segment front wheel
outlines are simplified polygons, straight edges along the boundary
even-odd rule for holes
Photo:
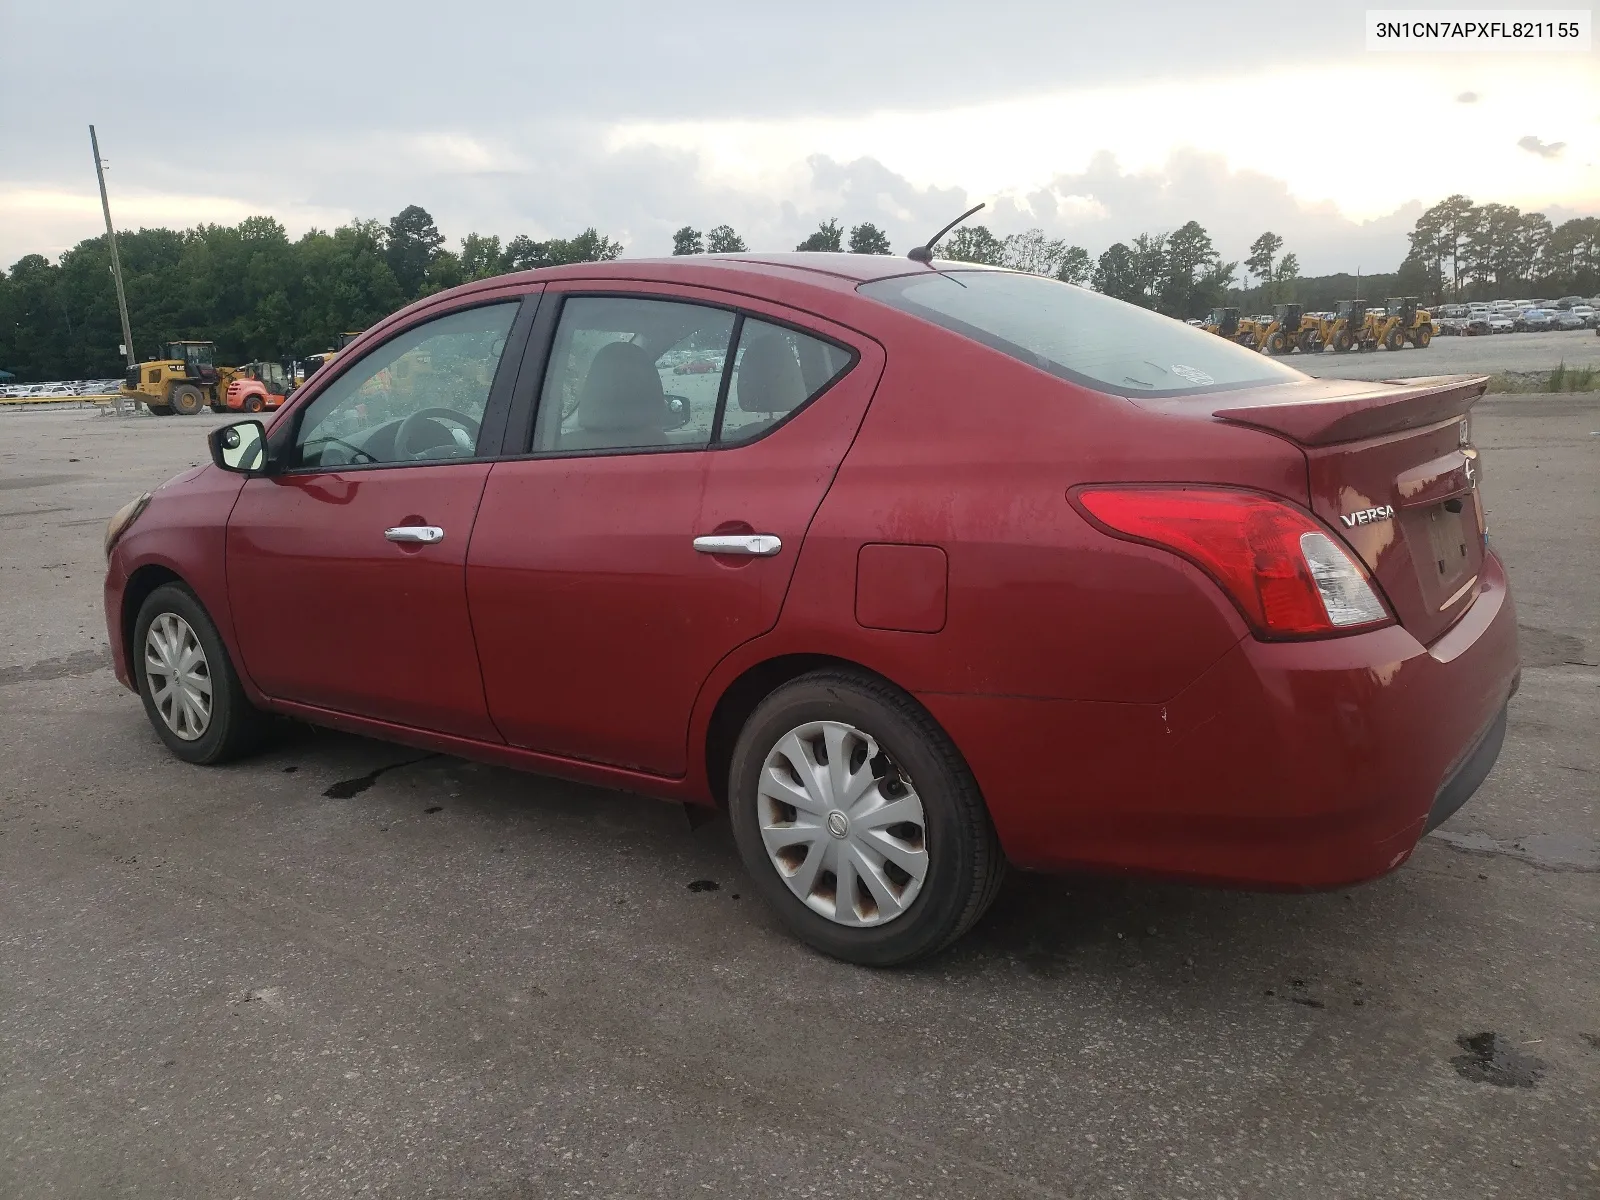
[[[181,415],[189,416],[198,414],[206,404],[204,397],[199,388],[189,384],[180,384],[172,389],[169,395],[169,405],[171,409]]]
[[[959,752],[928,714],[908,696],[885,682],[865,675],[829,670],[804,675],[767,696],[747,721],[734,750],[729,779],[730,818],[739,851],[757,889],[798,937],[825,954],[864,965],[889,967],[937,953],[971,927],[994,900],[1006,865],[982,796]]]
[[[249,703],[215,626],[194,594],[181,584],[166,584],[154,590],[141,606],[135,622],[132,647],[136,682],[148,719],[167,748],[178,757],[192,763],[208,765],[228,761],[257,748],[267,731],[269,718]]]
[[[1406,345],[1405,334],[1397,328],[1389,332],[1384,338],[1383,345],[1388,351],[1399,351]]]

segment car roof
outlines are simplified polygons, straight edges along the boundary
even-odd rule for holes
[[[466,284],[462,291],[504,286],[509,283],[607,279],[680,283],[716,287],[731,287],[740,279],[763,278],[812,285],[836,291],[853,291],[859,283],[926,272],[935,269],[900,256],[817,252],[706,254],[650,258],[632,258],[546,267]],[[940,263],[940,267],[976,270],[999,269],[971,263]]]

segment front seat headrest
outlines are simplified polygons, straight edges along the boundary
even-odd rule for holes
[[[578,428],[590,432],[636,431],[657,434],[665,430],[667,413],[664,392],[659,375],[649,354],[641,347],[630,342],[613,342],[602,347],[593,358],[584,383],[578,407]]]

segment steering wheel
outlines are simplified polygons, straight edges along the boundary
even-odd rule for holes
[[[413,453],[410,448],[410,441],[425,419],[441,418],[453,421],[465,427],[475,444],[481,424],[462,413],[444,408],[426,408],[410,414],[403,419],[396,431],[394,441],[394,455],[396,459],[408,457]]]

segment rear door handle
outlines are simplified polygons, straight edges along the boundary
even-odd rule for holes
[[[436,544],[443,540],[445,532],[441,527],[426,525],[400,526],[385,529],[384,537],[391,542],[403,543]]]
[[[768,534],[711,535],[696,537],[693,542],[694,550],[703,553],[717,555],[736,555],[766,557],[777,555],[783,547],[779,536]]]

